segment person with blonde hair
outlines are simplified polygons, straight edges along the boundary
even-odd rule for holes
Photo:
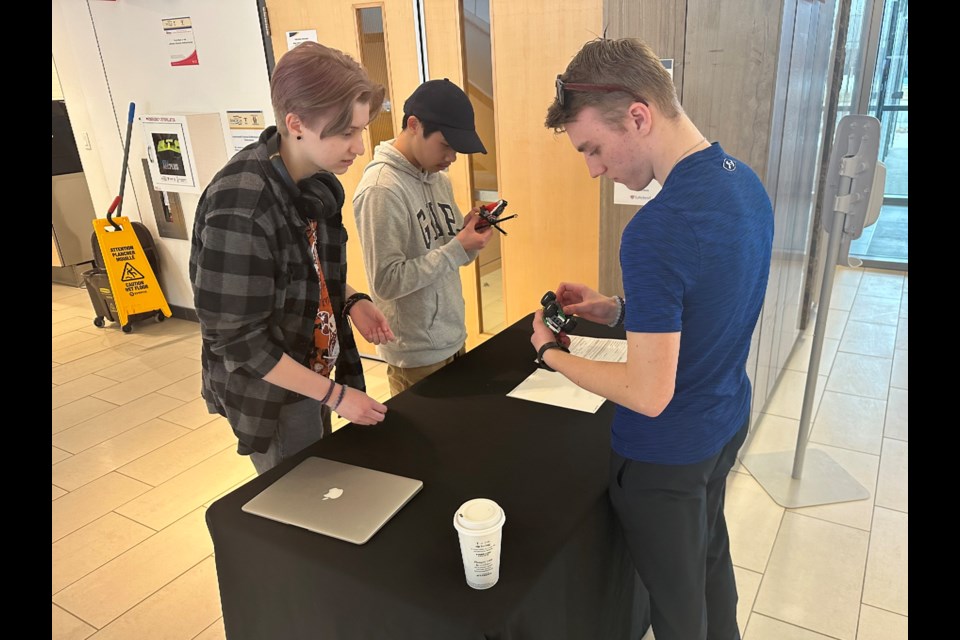
[[[381,109],[385,90],[350,56],[314,42],[301,43],[278,61],[271,78],[271,98],[277,123],[228,161],[205,189],[198,204],[192,238],[189,270],[202,337],[202,395],[210,412],[225,416],[238,440],[238,454],[249,455],[260,474],[321,438],[331,430],[331,410],[358,425],[373,425],[383,421],[387,407],[366,394],[362,367],[352,330],[353,326],[374,345],[395,339],[384,316],[369,299],[347,284],[346,233],[342,223],[343,188],[336,176],[344,173],[364,150],[362,132]]]
[[[609,492],[636,568],[650,596],[652,626],[657,640],[738,640],[737,592],[724,513],[725,480],[747,435],[751,405],[751,387],[745,364],[765,295],[771,259],[774,217],[770,199],[754,170],[703,135],[681,108],[671,77],[650,48],[638,39],[596,39],[583,46],[556,81],[556,96],[547,113],[546,127],[565,134],[583,158],[592,177],[603,176],[638,191],[657,179],[663,189],[627,223],[621,238],[620,257],[624,295],[605,296],[582,284],[561,282],[555,292],[564,313],[626,329],[628,357],[624,363],[591,361],[570,354],[543,321],[542,310],[535,314],[531,342],[541,364],[617,405],[612,426]]]

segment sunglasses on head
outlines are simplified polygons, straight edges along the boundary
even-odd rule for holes
[[[633,96],[636,100],[648,106],[647,101],[640,97],[635,95],[630,89],[620,85],[603,84],[581,83],[567,83],[562,80],[559,74],[556,79],[556,99],[560,106],[564,106],[564,91],[575,91],[600,93],[623,92]]]

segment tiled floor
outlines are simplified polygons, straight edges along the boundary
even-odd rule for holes
[[[235,442],[224,420],[207,414],[199,397],[199,338],[196,324],[175,319],[137,323],[129,335],[112,326],[94,328],[87,291],[54,283],[52,290],[52,638],[224,639],[212,547],[203,516],[211,501],[254,476],[250,461],[235,454]],[[741,464],[730,475],[726,510],[740,596],[740,624],[746,640],[905,640],[907,636],[907,294],[907,276],[901,273],[842,269],[837,276],[830,314],[836,337],[826,339],[820,374],[827,378],[808,447],[822,450],[871,492],[868,500],[795,509],[780,508]],[[793,451],[811,339],[801,341],[749,442],[749,452]],[[383,364],[367,360],[370,393],[381,399],[389,397]]]

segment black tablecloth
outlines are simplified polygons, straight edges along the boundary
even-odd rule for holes
[[[636,578],[608,499],[609,427],[614,407],[607,401],[595,415],[512,398],[505,395],[535,369],[530,315],[390,401],[385,421],[376,427],[349,425],[213,503],[205,516],[213,540],[226,635],[231,640],[390,638],[418,640],[639,639],[646,627],[646,595]],[[424,488],[365,545],[355,545],[241,512],[242,505],[308,456],[319,456],[423,480]],[[479,496],[497,501],[506,512],[499,584],[481,592],[466,585],[452,514],[463,502]],[[623,338],[622,332],[581,320],[576,334]]]

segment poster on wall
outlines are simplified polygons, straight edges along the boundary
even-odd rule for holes
[[[317,30],[301,30],[299,31],[292,31],[286,32],[287,44],[288,50],[292,49],[303,42],[307,41],[318,42]]]
[[[265,127],[265,119],[262,111],[252,111],[237,110],[226,112],[230,135],[230,142],[232,153],[236,153],[248,145],[257,141],[261,132]]]
[[[661,189],[660,183],[654,179],[650,183],[647,187],[638,191],[632,190],[619,183],[614,183],[614,203],[642,207],[659,193]],[[661,59],[660,61],[672,79],[673,77],[673,59]]]
[[[144,137],[147,147],[147,158],[155,189],[173,191],[196,189],[197,183],[187,131],[186,118],[178,115],[144,115],[139,118],[143,127]]]
[[[166,39],[170,62],[173,67],[199,65],[191,18],[187,17],[162,19],[162,24]]]
[[[179,194],[174,192],[156,190],[151,177],[151,173],[148,160],[144,158],[142,162],[149,195],[154,214],[158,232],[161,237],[185,240],[189,240]]]

